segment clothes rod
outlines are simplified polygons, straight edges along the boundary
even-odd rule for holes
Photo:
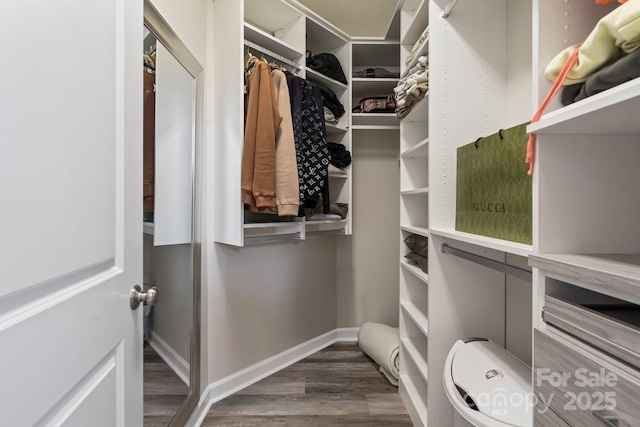
[[[441,246],[441,252],[451,254],[467,260],[484,266],[501,272],[508,275],[530,282],[532,278],[532,273],[530,270],[514,266],[503,262],[497,261],[459,249],[454,248],[444,243]]]
[[[451,12],[457,4],[458,0],[450,0],[446,6],[445,7],[443,11],[442,17],[446,19],[447,18],[448,18]]]
[[[282,56],[248,40],[244,40],[244,45],[252,49],[260,52],[276,60],[292,67],[298,71],[302,70],[300,66],[289,59]]]
[[[300,231],[295,233],[290,233],[274,235],[266,236],[251,236],[245,237],[245,243],[255,243],[273,241],[278,240],[282,240],[291,238],[293,239],[297,239],[301,237]]]
[[[346,234],[344,229],[340,229],[338,230],[317,231],[306,232],[306,236],[309,237],[325,235],[342,235]],[[312,222],[307,222],[307,224],[311,223],[312,225]]]

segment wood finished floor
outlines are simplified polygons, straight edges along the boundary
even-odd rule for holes
[[[144,427],[164,427],[168,426],[170,422],[187,397],[189,392],[189,388],[180,378],[148,344],[144,349],[144,404],[143,408],[144,416]]]
[[[359,426],[376,427],[380,426],[411,427],[412,424],[396,388],[389,384],[373,361],[363,354],[355,343],[333,345],[213,405],[201,426],[248,427],[258,426],[273,427],[308,427]]]

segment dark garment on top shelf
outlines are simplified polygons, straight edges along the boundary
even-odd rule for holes
[[[307,200],[318,200],[325,184],[325,180],[328,176],[329,152],[327,147],[326,132],[322,102],[322,98],[318,87],[312,85],[307,81],[288,72],[286,73],[290,95],[299,184],[301,206]]]
[[[345,168],[351,164],[351,156],[349,152],[344,145],[336,143],[328,142],[328,148],[330,155],[330,163],[334,166],[341,169]]]
[[[353,73],[353,77],[358,78],[400,78],[400,72],[392,72],[380,67],[374,68],[368,68],[364,70],[358,71]]]
[[[636,78],[640,77],[640,50],[636,50],[602,69],[594,74],[583,83],[567,86],[563,91],[561,101],[564,105],[568,105],[586,98]]]
[[[339,100],[336,94],[329,88],[320,82],[315,81],[310,83],[318,88],[322,97],[323,105],[329,109],[334,115],[336,119],[341,117],[344,115],[345,111],[344,107]]]
[[[339,60],[332,54],[328,53],[321,53],[313,56],[310,51],[307,51],[306,56],[306,66],[326,76],[347,85],[347,80]]]

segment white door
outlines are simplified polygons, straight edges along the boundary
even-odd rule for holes
[[[143,28],[142,1],[110,0],[4,1],[0,1],[0,208],[0,425],[14,427],[38,425],[141,427],[142,421],[142,309],[132,311],[129,306],[130,289],[142,280],[142,34]]]

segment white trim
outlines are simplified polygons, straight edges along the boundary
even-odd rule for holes
[[[273,374],[319,351],[336,342],[336,330],[333,330],[269,358],[248,367],[238,372],[211,384],[210,398],[212,403],[217,402]]]
[[[201,425],[213,404],[239,391],[244,389],[269,376],[337,342],[357,342],[359,327],[338,328],[319,336],[248,367],[238,372],[211,384],[205,389],[195,410],[187,422],[185,427],[197,427]]]
[[[349,328],[339,328],[335,330],[336,334],[336,342],[358,342],[358,334],[361,327],[351,327]]]
[[[189,387],[190,379],[190,368],[189,363],[185,360],[164,340],[152,331],[150,331],[150,335],[149,344],[169,366],[182,380]]]
[[[197,405],[193,412],[185,424],[185,427],[199,427],[203,422],[210,409],[213,404],[211,397],[212,384],[210,384],[203,392]]]

